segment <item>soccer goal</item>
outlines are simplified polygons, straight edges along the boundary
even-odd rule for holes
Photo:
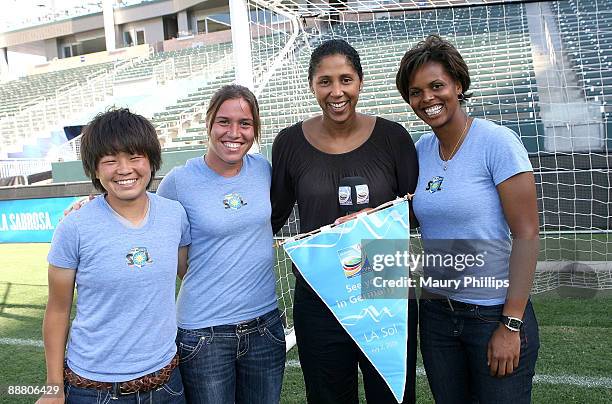
[[[252,62],[256,92],[260,101],[263,130],[262,151],[268,154],[277,131],[318,112],[318,107],[308,88],[307,71],[310,51],[324,40],[340,37],[352,44],[361,54],[365,83],[357,108],[362,112],[380,116],[403,124],[415,140],[429,129],[414,115],[395,88],[395,74],[403,53],[429,34],[436,33],[455,44],[469,65],[474,97],[466,105],[470,115],[495,121],[514,130],[527,148],[535,171],[541,227],[541,252],[533,292],[539,293],[565,286],[594,289],[612,289],[612,212],[610,178],[612,136],[612,0],[575,0],[554,2],[488,1],[385,1],[249,0]],[[278,249],[277,256],[278,290],[287,328],[291,329],[291,290],[293,283],[290,260]],[[282,237],[296,235],[300,218],[296,210],[283,230]]]

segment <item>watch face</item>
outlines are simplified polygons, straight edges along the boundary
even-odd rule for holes
[[[522,321],[513,318],[509,318],[508,321],[507,325],[512,328],[519,329],[520,329],[522,325]]]

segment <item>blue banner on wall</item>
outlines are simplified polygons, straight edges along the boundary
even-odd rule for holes
[[[398,200],[393,206],[365,215],[359,215],[356,219],[334,227],[323,227],[319,233],[295,240],[290,239],[282,245],[306,281],[330,309],[336,318],[360,348],[389,386],[398,402],[402,401],[406,380],[407,331],[408,301],[407,296],[400,299],[381,299],[363,294],[361,277],[364,272],[370,270],[361,250],[362,240],[409,240],[409,225],[408,202],[404,200]]]
[[[0,243],[7,243],[50,242],[55,228],[63,216],[63,211],[69,206],[81,197],[63,197],[61,198],[47,198],[22,200],[0,201]]]

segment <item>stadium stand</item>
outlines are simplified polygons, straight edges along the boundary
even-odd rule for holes
[[[0,97],[3,101],[0,107],[0,119],[14,115],[18,112],[34,104],[46,99],[55,98],[58,91],[67,86],[73,85],[76,83],[85,83],[87,80],[112,70],[113,66],[112,62],[97,64],[40,74],[30,75],[14,80],[3,83],[0,89]]]
[[[171,51],[159,52],[147,59],[135,64],[132,68],[121,71],[115,78],[115,82],[142,78],[150,76],[154,73],[154,67],[171,60],[175,73],[174,78],[185,78],[196,72],[202,71],[208,67],[209,63],[213,63],[219,59],[231,53],[231,42],[211,45],[190,47]]]
[[[232,69],[198,89],[184,98],[179,99],[176,103],[166,108],[164,111],[154,114],[152,121],[160,134],[163,146],[167,149],[190,147],[195,145],[201,148],[205,141],[205,134],[204,115],[209,101],[213,93],[222,85],[229,84],[234,80],[234,70]]]
[[[400,18],[391,18],[362,22],[345,22],[324,27],[322,34],[313,38],[309,47],[305,47],[299,57],[303,72],[307,71],[310,49],[325,40],[333,37],[346,39],[359,51],[365,76],[365,85],[360,97],[359,108],[361,112],[374,114],[402,123],[411,133],[415,139],[428,130],[410,110],[395,88],[395,75],[399,61],[406,50],[429,33],[435,32],[453,41],[463,54],[470,69],[474,98],[467,104],[471,115],[486,118],[510,127],[521,135],[531,152],[537,152],[537,137],[543,135],[543,126],[539,115],[538,94],[532,61],[528,26],[523,4],[515,4],[502,7],[433,10],[403,14]],[[265,131],[263,143],[271,142],[280,129],[297,121],[303,116],[303,111],[288,111],[286,106],[295,95],[295,82],[290,85],[283,80],[295,80],[290,72],[294,66],[285,66],[260,96],[263,124]],[[305,106],[301,106],[311,113],[316,113],[319,109],[310,97],[304,97]],[[301,77],[303,94],[309,94],[306,77]]]
[[[2,91],[10,95],[7,109],[12,115],[10,120],[8,116],[0,124],[0,131],[4,136],[1,142],[4,149],[20,143],[24,149],[7,153],[8,158],[44,158],[51,148],[66,141],[57,130],[52,130],[44,125],[53,123],[55,117],[61,114],[61,121],[68,121],[87,107],[91,111],[98,111],[105,108],[115,87],[129,85],[140,80],[152,79],[159,86],[170,80],[179,80],[209,72],[214,69],[214,64],[225,57],[231,59],[231,42],[205,46],[198,46],[153,54],[146,58],[129,60],[119,64],[107,63],[35,75],[14,81],[2,87]],[[157,126],[174,127],[178,125],[180,114],[197,104],[207,103],[208,98],[213,91],[202,89],[202,94],[195,92],[192,97],[180,101],[172,107],[155,115],[153,119]],[[88,84],[98,78],[94,89],[86,89],[97,95],[91,97],[80,93],[62,97],[62,91],[67,91],[76,86]],[[211,86],[218,86],[222,83],[230,82],[233,76],[227,72],[227,78],[220,82],[213,80]],[[34,141],[24,142],[37,131],[43,131]],[[72,99],[89,101],[83,105],[72,105],[76,102]],[[29,98],[20,98],[18,94],[30,94]],[[28,111],[23,117],[15,115],[22,111]],[[122,106],[130,97],[121,97]],[[135,102],[140,101],[139,97],[131,97]],[[37,121],[36,125],[32,125],[32,120]],[[182,147],[182,143],[173,147]]]
[[[563,44],[567,51],[571,66],[578,76],[580,89],[586,100],[600,103],[601,107],[602,117],[605,122],[608,138],[612,137],[612,9],[609,2],[606,9],[605,4],[596,2],[571,0],[566,2],[554,2],[550,4],[556,13]],[[593,13],[597,13],[598,19],[592,19]],[[608,148],[612,146],[609,142]]]

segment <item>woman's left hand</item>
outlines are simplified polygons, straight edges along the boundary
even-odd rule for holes
[[[490,376],[503,377],[512,373],[518,367],[520,354],[520,333],[508,330],[504,325],[500,323],[499,327],[495,330],[488,344],[487,357],[487,362],[490,369]]]
[[[344,216],[338,218],[334,221],[333,225],[338,225],[346,222],[353,219],[358,215],[362,213],[367,212],[373,210],[373,208],[365,208],[357,212]]]

